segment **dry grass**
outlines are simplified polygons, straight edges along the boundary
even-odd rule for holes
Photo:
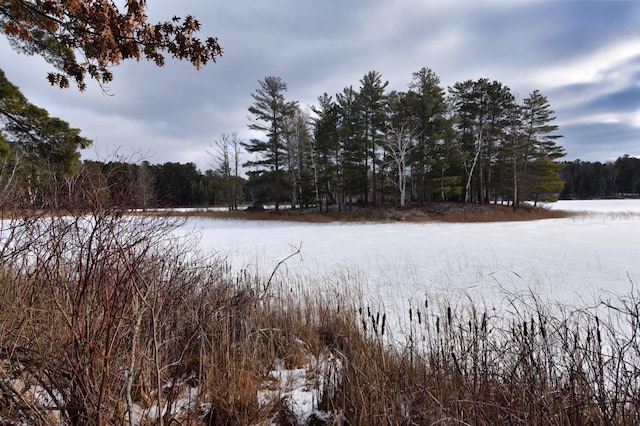
[[[230,271],[223,259],[210,259],[193,252],[191,242],[170,237],[175,218],[144,216],[136,218],[98,214],[30,221],[22,219],[5,226],[0,273],[0,424],[171,424],[194,425],[332,424],[369,425],[411,424],[632,425],[640,423],[640,296],[632,293],[591,310],[545,305],[533,296],[527,299],[512,297],[510,310],[480,311],[470,303],[454,309],[446,301],[412,304],[406,323],[390,332],[387,314],[369,308],[351,277],[333,277],[330,284],[276,275],[271,283],[262,277]],[[314,393],[315,407],[327,416],[297,417],[290,384],[277,380],[273,373],[297,369],[307,371],[298,390]],[[160,419],[154,414],[160,405],[166,413]]]
[[[273,210],[253,211],[244,210],[230,211],[212,211],[205,209],[195,209],[191,211],[164,211],[156,213],[163,215],[198,217],[206,217],[224,219],[258,220],[267,221],[289,221],[313,223],[344,222],[453,222],[463,222],[467,223],[478,222],[522,221],[569,217],[574,213],[540,207],[523,206],[516,210],[508,206],[491,204],[431,203],[424,206],[409,207],[404,209],[383,207],[377,208],[356,207],[343,210],[332,209],[326,212],[320,212],[315,209],[298,209],[294,210],[282,209],[277,212]]]

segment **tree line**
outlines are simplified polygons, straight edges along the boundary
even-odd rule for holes
[[[413,73],[407,91],[387,90],[388,84],[377,71],[366,72],[356,89],[352,84],[333,96],[326,93],[318,97],[318,104],[305,111],[298,102],[286,99],[287,84],[278,76],[266,76],[252,95],[253,103],[248,109],[253,118],[248,128],[263,133],[265,138],[246,141],[242,146],[256,158],[244,164],[249,168],[247,188],[254,202],[290,203],[295,206],[337,206],[341,208],[388,203],[404,206],[406,202],[449,201],[484,203],[493,201],[511,204],[515,208],[524,200],[540,200],[558,195],[562,188],[559,171],[562,166],[557,160],[566,154],[559,144],[558,126],[553,124],[554,114],[546,97],[537,90],[521,101],[503,83],[482,79],[459,82],[445,90],[436,74],[427,67]]]
[[[91,140],[80,136],[81,131],[30,102],[15,85],[11,83],[0,68],[0,209],[5,210],[14,210],[22,208],[55,210],[69,208],[86,208],[95,203],[101,203],[105,206],[116,205],[128,208],[140,208],[219,205],[226,204],[231,208],[237,207],[238,203],[244,203],[244,180],[238,176],[239,140],[237,134],[225,135],[211,146],[212,168],[202,173],[193,162],[184,164],[171,162],[153,165],[146,161],[136,161],[124,158],[115,158],[110,161],[80,161],[80,150],[91,145]],[[236,146],[230,153],[229,146]],[[229,163],[231,157],[235,163]],[[90,198],[99,195],[95,200]]]
[[[632,197],[640,197],[640,159],[628,155],[624,155],[611,162],[587,162],[579,160],[571,162],[564,162],[560,173],[565,185],[560,197],[566,199],[586,199]]]
[[[254,118],[249,127],[265,134],[265,140],[242,141],[237,134],[223,135],[208,148],[212,167],[202,173],[194,163],[158,163],[120,159],[109,161],[81,161],[79,151],[92,143],[68,124],[29,102],[0,69],[0,206],[5,210],[19,207],[54,209],[85,206],[96,202],[130,208],[224,205],[232,209],[247,203],[284,203],[301,206],[349,208],[355,205],[422,203],[431,201],[492,202],[513,203],[550,198],[591,198],[640,196],[640,160],[626,155],[608,163],[575,161],[559,162],[565,151],[555,142],[560,137],[553,122],[553,113],[545,97],[536,90],[519,104],[506,86],[483,79],[458,83],[444,91],[433,72],[425,68],[414,74],[408,92],[386,92],[387,85],[375,71],[364,75],[359,91],[350,86],[334,96],[323,94],[316,105],[304,111],[297,102],[285,100],[286,84],[276,77],[267,77],[253,95],[254,103],[248,108]],[[249,153],[251,161],[241,161]]]

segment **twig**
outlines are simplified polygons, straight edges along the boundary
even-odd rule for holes
[[[273,270],[263,290],[262,296],[266,295],[274,277],[278,269],[283,265],[291,258],[297,255],[301,254],[302,241],[298,247],[293,246],[296,250],[283,259],[279,261]]]

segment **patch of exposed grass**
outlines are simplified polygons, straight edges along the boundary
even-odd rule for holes
[[[311,223],[346,222],[445,222],[458,223],[517,221],[537,220],[569,217],[574,213],[540,207],[522,206],[515,210],[509,206],[490,204],[438,203],[431,203],[426,205],[410,207],[404,209],[389,207],[354,207],[342,210],[334,209],[320,212],[316,209],[289,209],[253,211],[246,210],[226,211],[212,211],[205,209],[196,209],[189,211],[177,211],[165,210],[156,214],[179,216],[202,217],[225,219],[272,221],[287,221]]]

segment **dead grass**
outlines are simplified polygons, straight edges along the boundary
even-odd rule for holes
[[[519,221],[523,221],[570,217],[574,213],[540,207],[523,206],[515,210],[508,206],[491,204],[431,203],[423,206],[415,206],[402,209],[390,207],[370,208],[358,207],[342,210],[332,209],[326,212],[320,212],[315,209],[281,209],[278,213],[274,210],[252,211],[247,210],[227,211],[211,211],[204,209],[195,209],[191,211],[163,211],[153,213],[162,215],[250,220],[271,221],[287,221],[313,223],[346,222],[362,223],[369,222],[445,222],[457,223]]]
[[[137,408],[134,424],[216,425],[221,424],[330,424],[373,425],[407,424],[542,425],[640,424],[640,294],[611,299],[596,309],[548,306],[535,298],[512,297],[510,309],[483,311],[468,303],[453,307],[445,301],[410,305],[408,321],[390,331],[388,313],[370,308],[350,277],[332,277],[331,285],[276,274],[273,281],[244,272],[233,274],[222,260],[198,257],[186,244],[166,236],[175,224],[162,217],[95,216],[91,221],[83,216],[15,225],[11,244],[4,244],[0,280],[0,424],[129,424],[131,409]],[[314,407],[327,415],[296,418],[294,397],[272,373],[299,369],[306,372],[298,390],[313,391]],[[166,413],[161,420],[153,415],[159,403]],[[196,389],[187,399],[186,390]]]

